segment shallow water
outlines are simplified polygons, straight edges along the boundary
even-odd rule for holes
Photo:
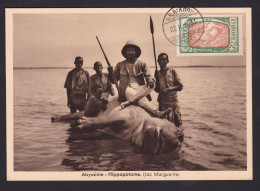
[[[117,139],[96,131],[92,131],[81,134],[68,131],[70,123],[52,123],[49,117],[59,114],[68,114],[69,110],[66,105],[66,92],[63,87],[68,69],[14,69],[14,170],[19,171],[61,171],[84,170],[205,170],[246,170],[246,67],[227,68],[205,67],[203,68],[176,68],[184,85],[183,91],[179,95],[185,137],[181,147],[171,153],[156,155],[144,155],[137,146],[128,141]],[[156,105],[157,93],[152,93],[153,101]],[[93,73],[91,68],[89,73]]]

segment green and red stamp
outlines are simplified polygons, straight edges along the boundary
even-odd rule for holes
[[[177,46],[177,55],[242,55],[242,36],[241,31],[242,15],[237,15],[232,14],[218,15],[208,14],[204,15],[194,8],[189,8],[189,13],[181,11],[180,12],[181,8],[174,8],[167,12],[164,18],[163,25],[164,34],[169,41]]]

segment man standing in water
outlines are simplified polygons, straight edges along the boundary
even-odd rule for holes
[[[166,109],[171,108],[172,112],[167,115],[166,117],[169,121],[173,122],[178,128],[182,123],[180,109],[178,103],[177,95],[177,91],[181,91],[183,88],[183,86],[178,76],[176,71],[173,69],[168,67],[167,65],[169,62],[168,55],[164,53],[161,53],[158,57],[158,62],[160,66],[160,71],[156,71],[155,74],[156,82],[156,86],[155,90],[158,94],[159,92],[158,98],[159,106],[159,110],[162,111]]]
[[[121,51],[122,55],[127,59],[119,63],[115,66],[114,74],[112,74],[113,68],[109,66],[109,78],[114,84],[114,76],[119,82],[119,101],[123,102],[124,101],[130,101],[134,99],[136,95],[140,95],[140,91],[143,96],[137,102],[137,104],[145,109],[153,115],[153,116],[161,118],[165,115],[171,111],[170,109],[166,111],[161,111],[157,110],[155,106],[147,99],[151,99],[149,94],[155,87],[155,80],[151,77],[149,69],[146,65],[146,63],[137,59],[141,54],[141,48],[131,41],[128,41]]]
[[[83,62],[83,58],[78,56],[79,57],[76,57],[74,62],[75,66],[75,68],[68,73],[65,83],[64,88],[68,89],[67,90],[67,105],[70,109],[71,113],[75,113],[77,110],[82,111],[84,111],[86,106],[86,102],[87,102],[86,96],[88,92],[89,82],[89,73],[83,69],[82,68]]]

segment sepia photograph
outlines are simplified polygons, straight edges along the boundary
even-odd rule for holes
[[[35,8],[7,8],[5,12],[6,16],[6,101],[7,127],[7,180],[253,180],[252,128],[252,39],[251,8],[73,8],[61,9],[49,8],[45,9]]]

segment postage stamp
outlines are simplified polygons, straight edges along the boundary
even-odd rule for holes
[[[253,172],[252,163],[253,158],[252,147],[252,67],[251,8],[124,8],[38,9],[6,9],[6,85],[7,181],[18,180],[22,181],[35,180],[76,180],[85,181],[108,180],[116,181],[131,180],[251,180]],[[118,98],[119,92],[125,94],[125,98],[138,95],[144,84],[150,93],[150,102],[143,93],[135,103],[125,102]],[[118,84],[114,81],[113,76],[117,77]],[[77,100],[82,107],[76,105]]]
[[[204,16],[203,19],[204,23],[198,23],[202,18],[180,18],[179,23],[179,40],[182,46],[178,48],[178,55],[185,55],[192,54],[194,55],[202,53],[205,55],[212,54],[240,55],[242,54],[241,50],[242,42],[239,38],[241,34],[239,28],[241,17],[237,16],[223,17],[214,17]],[[199,40],[195,40],[199,34],[196,32],[196,28],[201,28],[201,25],[204,25],[203,30],[204,28],[203,34]]]

